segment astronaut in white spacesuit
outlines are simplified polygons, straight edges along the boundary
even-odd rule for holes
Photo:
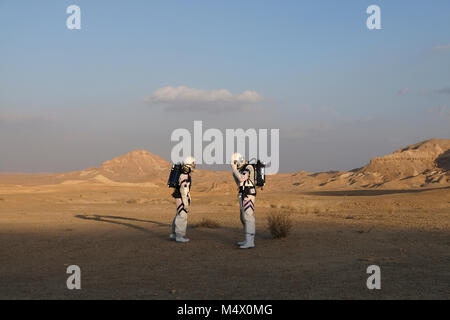
[[[242,249],[255,248],[254,240],[255,236],[255,219],[254,215],[256,194],[254,167],[246,162],[243,156],[236,152],[231,159],[231,164],[234,178],[239,188],[239,194],[238,194],[240,206],[240,218],[244,228],[245,240],[236,244]]]
[[[191,201],[190,191],[191,187],[191,174],[195,168],[195,159],[192,157],[187,157],[182,164],[181,173],[178,181],[178,185],[172,195],[175,199],[176,210],[176,214],[173,220],[172,225],[172,232],[170,235],[170,239],[181,243],[185,243],[189,242],[189,239],[185,238],[187,226],[188,216],[188,211]]]

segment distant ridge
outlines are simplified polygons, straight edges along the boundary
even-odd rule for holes
[[[368,165],[346,172],[337,172],[333,171],[317,173],[303,171],[292,174],[278,174],[267,178],[268,182],[264,190],[289,190],[352,189],[380,188],[401,189],[443,187],[450,187],[450,139],[432,139],[401,148],[390,154],[372,159]],[[1,175],[1,182],[27,185],[48,184],[55,184],[74,185],[84,183],[102,184],[113,186],[130,186],[139,184],[144,187],[162,187],[167,188],[166,184],[171,164],[164,159],[145,150],[136,150],[110,160],[106,161],[98,167],[89,168],[84,170],[61,174],[31,175]],[[230,172],[215,172],[207,170],[196,170],[194,186],[198,192],[235,192],[236,188]]]
[[[358,169],[336,175],[326,181],[322,182],[321,186],[336,187],[345,187],[350,186],[354,187],[371,188],[381,187],[388,188],[408,188],[431,187],[450,184],[450,139],[431,139],[399,149],[391,154],[372,159],[368,165]]]

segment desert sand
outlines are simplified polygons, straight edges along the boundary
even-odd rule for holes
[[[193,176],[192,203],[188,230],[189,244],[180,244],[169,241],[170,224],[176,211],[166,183],[170,164],[165,160],[144,150],[139,150],[106,162],[99,167],[63,174],[0,174],[0,299],[450,299],[450,140],[433,139],[400,149],[392,154],[373,159],[367,166],[347,172],[277,174],[268,178],[267,187],[259,191],[256,203],[257,236],[255,249],[239,250],[234,244],[242,238],[236,189],[230,172],[212,172],[198,169]],[[266,225],[266,217],[275,212],[289,213],[294,225],[289,237],[279,240],[272,239]],[[73,264],[81,267],[82,290],[66,289],[66,267]],[[374,264],[381,267],[382,290],[368,290],[366,286],[366,268]],[[206,228],[198,225],[205,217],[218,223],[219,228]]]

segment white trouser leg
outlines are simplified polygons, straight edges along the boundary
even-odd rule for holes
[[[243,202],[242,195],[243,194],[239,194],[240,213],[240,220],[243,226],[244,233],[245,235],[245,225],[244,214],[243,205],[242,200]],[[241,246],[245,244],[246,242],[246,240],[241,241],[236,243],[238,246]]]
[[[255,202],[256,197],[251,195],[250,195],[241,200],[241,221],[244,225],[244,231],[246,234],[250,234],[254,235],[255,233],[255,220],[254,216]]]
[[[243,204],[244,198],[243,200],[242,194],[239,194],[240,213],[240,220],[243,226],[244,231],[245,233],[245,224],[244,215]]]
[[[172,224],[172,233],[177,235],[175,236],[179,237],[184,237],[186,234],[188,215],[187,211],[184,207],[182,200],[180,198],[176,198],[176,202],[177,212]]]

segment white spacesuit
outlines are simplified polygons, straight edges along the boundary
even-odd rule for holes
[[[244,241],[237,243],[241,249],[253,248],[255,246],[254,242],[255,232],[255,219],[254,215],[256,195],[256,191],[254,177],[254,169],[252,165],[248,165],[242,155],[238,153],[235,153],[232,158],[231,164],[235,181],[239,188],[240,216],[241,221],[244,227],[245,239]]]
[[[182,165],[182,171],[178,181],[178,185],[172,195],[175,199],[176,210],[176,214],[173,220],[172,225],[172,232],[169,238],[178,242],[185,243],[189,242],[189,239],[185,238],[187,225],[188,215],[188,211],[191,201],[190,193],[191,185],[191,174],[195,168],[195,161],[193,157],[188,157],[183,161]]]

